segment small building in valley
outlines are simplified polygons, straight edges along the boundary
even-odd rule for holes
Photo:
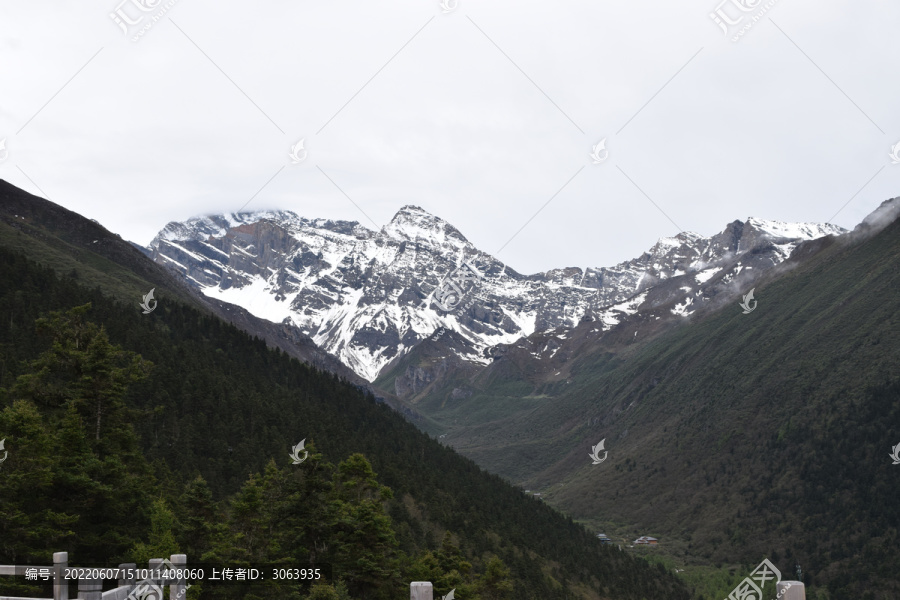
[[[658,545],[658,539],[653,537],[647,536],[642,536],[637,539],[634,542],[635,545]]]

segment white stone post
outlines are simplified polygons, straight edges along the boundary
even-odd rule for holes
[[[102,600],[102,579],[79,579],[78,586],[78,600]]]
[[[126,563],[118,565],[122,571],[121,575],[117,583],[118,587],[130,586],[129,595],[132,590],[136,582],[134,576],[134,572],[136,569],[136,563]],[[130,571],[132,577],[126,577]]]
[[[68,580],[63,578],[64,572],[68,565],[68,552],[57,552],[53,554],[54,579],[53,590],[53,600],[69,600],[68,584]]]
[[[184,578],[179,578],[177,579],[170,579],[169,596],[169,600],[184,600],[184,596],[186,587],[186,582]],[[184,569],[187,563],[187,558],[185,554],[174,554],[170,556],[171,568],[177,570]]]
[[[161,591],[161,594],[159,600],[163,600],[164,588],[165,583],[161,577],[157,577],[157,571],[164,570],[164,558],[151,558],[148,563],[150,571],[150,577],[147,578],[151,585],[158,586]]]
[[[805,589],[805,585],[799,581],[782,581],[776,584],[776,598],[779,600],[806,600]]]
[[[433,600],[433,586],[431,582],[412,582],[410,585],[410,600]]]

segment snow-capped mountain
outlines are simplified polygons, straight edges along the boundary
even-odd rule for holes
[[[685,300],[671,311],[676,314],[689,315],[704,282],[715,279],[720,285],[744,270],[763,270],[784,261],[799,242],[846,231],[834,225],[809,223],[791,224],[751,218],[729,224],[723,232],[708,238],[690,232],[662,239],[642,256],[609,268],[566,268],[525,276],[473,246],[454,226],[416,206],[404,206],[382,230],[375,232],[355,222],[307,219],[287,211],[268,211],[199,217],[168,224],[149,245],[154,260],[176,270],[208,296],[243,307],[254,315],[271,321],[295,326],[365,379],[373,381],[384,366],[442,327],[456,332],[471,343],[464,360],[483,363],[490,362],[488,349],[538,332],[577,324],[584,318],[596,319],[605,330],[637,311],[652,290],[666,280],[693,272],[695,285],[680,288]]]

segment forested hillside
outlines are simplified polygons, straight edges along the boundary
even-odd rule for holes
[[[264,339],[269,347],[277,347],[303,362],[333,373],[356,383],[363,383],[346,366],[316,346],[312,340],[290,325],[270,322],[256,317],[240,307],[204,296],[185,282],[185,277],[156,264],[138,247],[106,229],[98,223],[43,198],[35,196],[0,179],[0,246],[22,254],[60,274],[74,277],[83,285],[91,288],[99,287],[112,298],[129,305],[151,289],[218,317],[253,335]]]
[[[799,562],[811,595],[829,592],[831,599],[856,597],[858,590],[883,600],[900,597],[896,576],[900,483],[900,469],[889,456],[900,437],[900,219],[876,234],[864,225],[856,233],[805,243],[780,272],[756,282],[756,310],[745,314],[737,302],[686,320],[651,336],[637,326],[600,334],[587,321],[571,332],[567,343],[580,344],[570,361],[551,368],[528,354],[541,340],[512,349],[479,374],[465,381],[468,396],[451,394],[455,381],[415,405],[447,442],[483,466],[537,492],[567,514],[619,538],[653,534],[681,565],[701,567],[756,563],[767,556],[789,574]],[[594,466],[588,454],[603,439],[609,459]],[[885,203],[877,220],[886,223],[898,213],[896,200]]]
[[[0,434],[10,455],[0,469],[4,492],[0,510],[0,563],[45,564],[53,551],[68,550],[73,564],[137,562],[178,551],[188,553],[188,561],[221,560],[293,564],[328,563],[336,585],[312,590],[312,597],[395,598],[407,595],[410,580],[432,580],[441,595],[456,587],[457,598],[687,598],[689,594],[673,575],[620,551],[600,546],[593,534],[424,435],[383,404],[332,375],[316,371],[211,316],[160,293],[156,311],[145,316],[136,305],[127,305],[0,247]],[[300,465],[291,465],[290,450],[303,438],[311,456]],[[33,593],[20,582],[3,584],[19,595]]]

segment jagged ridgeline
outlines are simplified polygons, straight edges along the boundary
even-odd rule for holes
[[[457,598],[689,598],[689,593],[673,575],[618,550],[601,546],[590,532],[434,441],[357,386],[310,367],[227,324],[177,291],[156,290],[154,312],[144,315],[137,304],[154,285],[139,269],[153,270],[125,250],[126,243],[108,233],[92,231],[85,239],[61,234],[65,226],[46,227],[38,217],[41,206],[57,207],[4,184],[0,202],[0,429],[10,455],[0,468],[0,564],[47,564],[53,551],[68,550],[72,562],[136,562],[181,550],[192,560],[307,563],[312,559],[330,564],[347,585],[320,597],[393,598],[407,596],[409,580],[432,580],[441,595],[455,588]],[[25,220],[6,210],[10,193],[32,204]],[[310,458],[292,466],[290,450],[303,438]],[[1,593],[35,595],[20,581],[7,580]],[[109,258],[117,243],[136,269]],[[70,233],[94,226],[72,213]],[[142,289],[130,302],[122,300],[134,286]],[[70,257],[64,266],[55,263],[63,253]],[[105,256],[89,246],[107,247]]]
[[[642,308],[670,300],[678,317],[692,313],[741,273],[760,273],[785,260],[800,242],[844,231],[830,224],[777,222],[751,218],[734,222],[710,238],[687,232],[663,239],[639,257],[610,267],[586,268],[568,267],[525,276],[474,245],[453,225],[417,206],[405,206],[378,232],[355,222],[303,218],[289,211],[262,211],[205,216],[168,224],[152,241],[148,250],[154,260],[204,294],[242,306],[274,322],[297,328],[367,381],[373,381],[441,326],[461,334],[449,355],[480,367],[491,363],[490,348],[554,328],[575,326],[585,316],[595,315],[598,326],[608,330]]]

